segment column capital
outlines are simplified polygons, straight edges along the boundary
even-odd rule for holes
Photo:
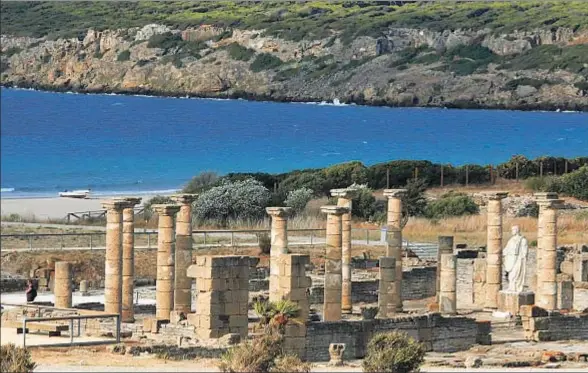
[[[118,201],[122,201],[127,203],[131,206],[125,206],[128,207],[132,207],[141,203],[142,199],[143,198],[137,197],[118,197],[113,199],[113,200]]]
[[[501,200],[507,197],[509,193],[505,191],[490,191],[488,192],[484,192],[483,195],[487,197],[490,200]]]
[[[327,205],[329,206],[322,206],[320,211],[329,215],[336,215],[336,216],[345,214],[349,212],[349,208],[332,205]]]
[[[558,198],[558,194],[554,192],[538,192],[533,194],[537,202],[547,200],[557,200]]]
[[[336,197],[342,198],[351,199],[355,198],[358,194],[358,190],[354,188],[341,188],[339,189],[331,189],[330,192],[331,196]]]
[[[180,210],[180,206],[179,205],[169,204],[156,204],[151,206],[152,210],[155,211],[158,215],[163,216],[170,216],[175,214]]]
[[[121,211],[125,208],[129,206],[129,202],[125,200],[116,199],[112,199],[112,200],[105,201],[101,203],[103,209],[110,210]]]
[[[289,216],[293,208],[289,207],[267,207],[266,209],[266,213],[271,216],[274,217],[285,217]]]
[[[193,203],[198,197],[198,194],[194,194],[182,193],[180,194],[175,194],[170,196],[171,199],[175,202],[181,205],[189,205]]]
[[[560,199],[539,199],[535,202],[541,207],[549,209],[558,209],[562,207],[564,201]]]
[[[407,191],[407,189],[385,189],[383,193],[383,195],[389,199],[392,198],[399,198],[405,195]]]

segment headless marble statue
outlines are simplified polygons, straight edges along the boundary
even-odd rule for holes
[[[528,250],[528,243],[526,238],[520,234],[520,230],[518,226],[512,226],[512,235],[503,251],[503,261],[504,269],[508,275],[508,285],[506,290],[509,292],[522,292],[523,290],[526,271],[526,262]]]

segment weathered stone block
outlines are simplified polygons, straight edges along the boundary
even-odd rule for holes
[[[529,329],[530,329],[534,331],[541,330],[549,330],[549,317],[536,317],[532,318],[529,318]]]

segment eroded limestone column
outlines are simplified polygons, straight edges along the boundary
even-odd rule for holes
[[[438,246],[439,244],[438,251],[437,259],[436,284],[436,291],[437,303],[439,304],[440,285],[441,265],[441,255],[446,254],[453,254],[454,240],[454,236],[438,236]]]
[[[440,261],[440,267],[441,271],[440,276],[439,309],[439,312],[443,314],[448,314],[452,315],[457,313],[456,300],[456,293],[457,281],[456,272],[457,260],[455,255],[451,254],[441,254]]]
[[[187,313],[191,312],[192,292],[192,278],[187,276],[187,269],[192,263],[192,204],[197,198],[197,194],[178,194],[171,197],[180,207],[176,220],[175,266],[174,285],[174,311]]]
[[[396,305],[396,311],[401,312],[403,308],[402,301],[402,277],[403,273],[402,268],[402,228],[401,224],[402,218],[402,197],[406,194],[406,189],[384,189],[384,196],[388,197],[387,218],[388,233],[387,246],[387,251],[386,256],[395,258],[396,269],[395,273],[396,277],[395,283],[398,290],[394,302]]]
[[[122,219],[123,220],[122,227],[123,234],[122,253],[122,311],[121,322],[134,322],[134,207],[141,202],[141,198],[126,197],[119,200],[127,203],[123,210]]]
[[[530,287],[538,296],[540,284],[542,283],[541,273],[539,269],[544,267],[543,266],[541,261],[543,252],[544,251],[540,249],[545,245],[542,244],[544,220],[545,216],[542,212],[543,207],[542,206],[541,201],[558,200],[558,194],[551,192],[539,192],[534,194],[535,199],[539,206],[539,211],[537,225],[537,238],[536,261],[536,276],[532,276]]]
[[[348,213],[343,214],[342,219],[342,313],[352,313],[352,270],[351,266],[352,254],[352,241],[351,230],[352,208],[352,200],[357,194],[356,189],[346,188],[344,189],[332,189],[330,192],[333,197],[338,197],[337,206],[350,209]]]
[[[540,207],[539,213],[542,221],[542,229],[541,240],[538,244],[538,254],[541,258],[540,265],[537,269],[538,282],[537,287],[536,305],[547,310],[555,310],[557,307],[557,243],[557,209],[561,206],[562,200],[556,199],[538,199],[537,202]]]
[[[292,209],[288,207],[269,207],[265,209],[267,213],[271,218],[271,231],[270,268],[270,283],[269,287],[270,293],[270,299],[275,299],[277,296],[279,285],[279,281],[280,269],[279,271],[280,255],[288,253],[287,226],[287,219]]]
[[[56,308],[72,308],[72,278],[71,263],[63,261],[55,262],[55,276],[54,293],[55,301],[54,303]]]
[[[167,204],[152,205],[152,209],[159,215],[158,224],[157,274],[156,285],[156,319],[161,320],[169,320],[174,301],[174,275],[175,253],[175,214],[180,210],[180,206]]]
[[[341,303],[342,299],[342,215],[348,212],[348,208],[333,206],[322,206],[321,211],[327,214],[326,243],[325,270],[324,298],[323,321],[336,321],[341,319],[342,311]]]
[[[121,200],[112,200],[107,202],[102,203],[102,207],[106,209],[106,220],[107,218],[106,230],[105,276],[104,280],[105,292],[105,300],[104,309],[106,313],[122,315],[122,263],[123,253],[122,249],[123,231],[123,210],[129,203]]]
[[[485,291],[486,293],[485,308],[494,309],[498,309],[498,298],[502,283],[502,251],[503,247],[502,242],[502,200],[509,194],[506,192],[493,192],[487,194],[488,198],[487,211],[487,256],[486,279]]]
[[[398,289],[395,282],[396,280],[396,260],[392,257],[379,257],[379,273],[378,306],[378,318],[391,318],[396,312],[396,303]]]

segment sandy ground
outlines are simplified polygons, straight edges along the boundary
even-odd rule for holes
[[[12,214],[18,214],[22,217],[28,219],[44,220],[49,219],[63,219],[69,212],[76,212],[102,210],[101,204],[103,201],[113,197],[124,197],[122,196],[100,196],[100,198],[79,199],[71,198],[62,198],[58,197],[52,198],[26,198],[0,199],[1,211],[1,215],[4,216]],[[144,202],[153,197],[153,195],[140,195]]]

